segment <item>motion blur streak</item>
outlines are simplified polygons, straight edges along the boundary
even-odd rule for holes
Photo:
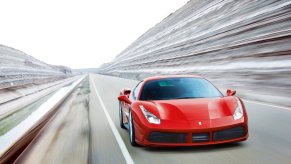
[[[72,72],[70,68],[63,66],[57,66],[48,64],[43,62],[16,49],[6,46],[0,44],[0,89],[7,89],[13,87],[20,87],[26,85],[31,85],[42,84],[52,82],[72,76]]]
[[[246,97],[250,99],[291,106],[290,93],[291,95],[291,27],[291,0],[270,0],[266,1],[262,0],[242,0],[238,1],[228,0],[210,0],[198,1],[192,0],[145,33],[123,51],[111,62],[103,65],[100,69],[100,73],[110,75],[135,79],[142,79],[148,76],[166,74],[196,74],[204,76],[212,81],[217,85],[221,87],[228,86],[240,91],[240,96]]]
[[[17,160],[16,163],[84,163],[88,163],[89,145],[89,136],[90,132],[89,121],[89,95],[90,91],[88,77],[67,99],[63,104],[58,110],[55,117],[49,122],[43,130],[34,140],[21,155]]]

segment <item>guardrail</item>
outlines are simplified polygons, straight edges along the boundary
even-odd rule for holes
[[[72,84],[72,85],[62,88],[53,95],[49,100],[44,103],[33,113],[23,121],[15,127],[0,137],[0,163],[8,163],[12,161],[17,158],[17,155],[21,153],[24,148],[32,141],[35,136],[39,131],[47,122],[50,118],[56,111],[57,107],[63,102],[86,76],[84,76]]]

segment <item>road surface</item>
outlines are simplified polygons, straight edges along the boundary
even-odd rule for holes
[[[132,147],[130,144],[127,130],[121,129],[119,125],[117,96],[122,88],[130,88],[134,87],[137,81],[107,76],[90,74],[87,82],[83,83],[84,87],[80,86],[64,103],[56,115],[20,156],[17,162],[26,163],[96,163],[117,164],[130,163],[142,164],[157,163],[162,164],[181,163],[228,163],[232,164],[249,163],[270,163],[291,164],[291,109],[285,108],[249,101],[245,101],[249,117],[249,131],[250,135],[249,139],[245,142],[231,144],[196,147],[162,148]],[[87,83],[87,90],[84,83]]]

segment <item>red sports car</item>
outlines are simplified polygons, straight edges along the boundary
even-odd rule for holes
[[[227,89],[227,96],[223,96],[223,94],[207,80],[200,76],[172,76],[152,77],[140,81],[132,91],[128,89],[123,89],[118,98],[120,105],[119,112],[120,124],[121,128],[125,128],[129,130],[130,143],[133,145],[154,146],[184,146],[207,145],[243,141],[248,138],[248,120],[246,110],[241,99],[233,95],[237,92],[229,89]]]

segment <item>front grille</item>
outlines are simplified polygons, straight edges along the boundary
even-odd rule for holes
[[[213,135],[213,140],[216,141],[226,140],[238,138],[243,137],[245,135],[245,131],[243,127],[237,127],[229,129],[228,129],[214,132]]]
[[[187,134],[185,133],[171,133],[157,132],[153,132],[149,135],[148,139],[150,142],[159,143],[186,143],[186,138]]]
[[[209,141],[209,133],[193,133],[192,136],[192,142],[204,142]]]

